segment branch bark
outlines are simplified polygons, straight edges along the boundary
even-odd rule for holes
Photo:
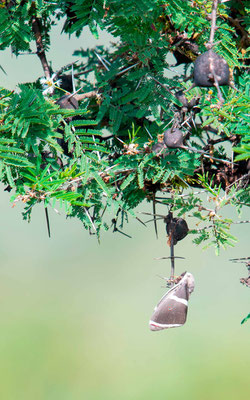
[[[46,56],[45,51],[43,44],[42,37],[39,20],[35,15],[33,18],[32,16],[32,30],[35,36],[37,52],[36,53],[38,56],[41,62],[44,72],[46,79],[49,79],[50,77],[50,70]]]
[[[212,48],[214,44],[214,37],[216,29],[216,20],[217,12],[218,0],[214,0],[213,3],[211,15],[211,24],[210,37],[209,41],[206,46],[208,50]]]

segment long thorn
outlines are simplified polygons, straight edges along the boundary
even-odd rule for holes
[[[84,207],[84,210],[93,228],[96,233],[97,231],[97,230],[91,217],[86,207]]]
[[[146,227],[146,223],[143,222],[140,218],[136,217],[137,220]]]
[[[153,209],[154,221],[154,225],[156,237],[158,240],[158,232],[157,225],[157,221],[155,215],[156,217],[156,206],[155,197],[155,193],[153,193]]]
[[[117,228],[116,227],[113,231],[113,232],[117,232],[127,237],[132,239],[133,238],[129,235],[123,232]]]
[[[72,62],[71,72],[72,84],[73,92],[74,94],[76,90],[74,76],[74,65]]]
[[[174,278],[175,270],[175,265],[174,248],[174,238],[172,233],[171,238],[170,252],[171,264],[171,278]]]
[[[48,233],[49,238],[51,237],[50,230],[50,225],[49,220],[48,209],[49,208],[45,207],[45,211],[46,221]]]
[[[94,52],[97,57],[107,71],[109,71],[110,70],[102,58],[98,53]]]
[[[177,256],[170,257],[172,256],[168,257],[162,257],[154,258],[155,260],[168,259],[175,259],[176,258],[181,259],[185,259],[185,257]]]

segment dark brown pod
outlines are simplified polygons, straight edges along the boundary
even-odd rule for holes
[[[175,94],[175,97],[182,103],[183,107],[189,108],[188,107],[188,101],[184,94],[182,90],[179,90],[181,91],[177,91]]]
[[[162,152],[165,146],[163,142],[156,142],[152,147],[152,151],[157,154],[161,152],[161,150]]]
[[[72,76],[71,74],[59,74],[58,77],[59,80],[60,78],[60,88],[61,88],[70,93],[74,92],[73,91]]]
[[[209,87],[214,86],[215,78],[220,86],[229,85],[230,74],[229,71],[229,67],[225,59],[220,56],[216,53],[211,50],[208,50],[197,58],[194,64],[194,82],[195,86],[205,87]]]
[[[198,97],[196,97],[192,98],[189,102],[188,100],[184,94],[182,90],[175,92],[175,96],[182,104],[182,111],[186,112],[194,108],[193,112],[198,112],[201,110],[196,106],[199,104],[200,98]]]
[[[172,129],[170,128],[164,132],[164,142],[167,147],[172,148],[178,148],[182,146],[183,144],[183,135],[180,129],[176,128]]]
[[[77,101],[75,97],[70,94],[69,95],[65,95],[58,99],[56,102],[60,107],[60,108],[65,109],[78,109],[79,107],[78,101]]]
[[[185,220],[182,218],[173,218],[171,211],[165,219],[167,233],[174,245],[176,245],[178,241],[179,241],[185,238],[188,233],[189,229],[187,224]]]

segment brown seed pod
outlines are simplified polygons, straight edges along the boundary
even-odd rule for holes
[[[152,151],[157,154],[158,154],[163,151],[163,150],[165,147],[164,143],[162,142],[156,142],[152,147]]]
[[[224,58],[223,58],[214,52],[210,49],[201,55],[197,58],[194,64],[194,82],[195,86],[206,87],[210,87],[215,85],[216,80],[219,86],[229,85],[230,74],[228,65]]]
[[[184,94],[185,93],[181,90],[180,90],[175,93],[175,97],[182,103],[182,110],[186,112],[187,111],[193,109],[195,106],[196,112],[198,108],[197,106],[199,103],[200,98],[199,97],[195,97],[190,100],[190,103]]]
[[[64,95],[56,101],[56,105],[57,104],[63,109],[78,109],[79,107],[78,101],[77,101],[73,95],[69,94],[70,95]]]
[[[164,221],[166,224],[166,230],[168,235],[170,239],[170,242],[173,241],[173,244],[176,245],[178,241],[179,241],[185,238],[188,233],[189,229],[187,224],[185,220],[182,218],[173,218],[171,211],[167,216]]]
[[[188,101],[184,94],[182,90],[180,90],[175,93],[175,97],[182,103],[182,106],[188,108]]]
[[[164,132],[164,142],[167,147],[172,148],[178,148],[182,146],[183,146],[183,135],[180,129],[176,128],[172,129],[172,127]]]

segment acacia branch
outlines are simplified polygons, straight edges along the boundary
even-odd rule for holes
[[[216,20],[217,12],[218,0],[214,0],[213,3],[211,15],[211,25],[210,36],[209,41],[206,46],[209,50],[210,49],[213,47],[214,37],[216,29]]]
[[[72,95],[74,96],[72,97],[75,97],[77,101],[80,101],[84,99],[89,98],[96,97],[98,95],[98,91],[96,90],[88,92],[85,93]]]
[[[45,51],[43,44],[42,37],[39,20],[35,15],[32,19],[32,30],[35,36],[37,52],[36,53],[38,56],[41,62],[44,72],[46,79],[49,79],[50,77],[50,70],[46,56]]]

